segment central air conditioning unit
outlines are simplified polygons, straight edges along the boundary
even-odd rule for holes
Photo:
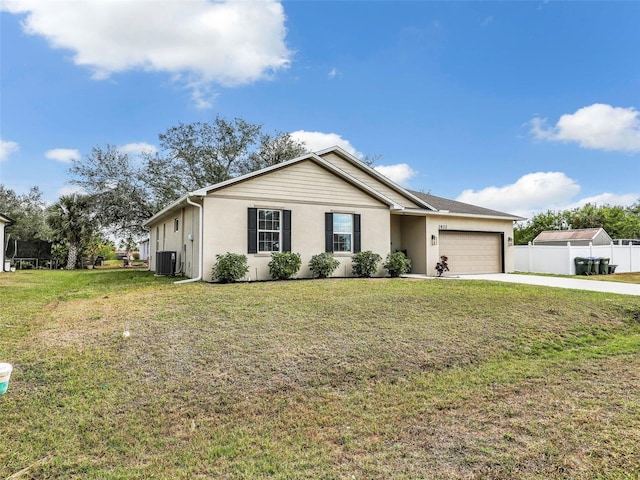
[[[176,263],[177,253],[174,251],[160,251],[156,253],[156,275],[167,276],[174,276],[176,271]]]

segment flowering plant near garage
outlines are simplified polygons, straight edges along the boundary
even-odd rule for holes
[[[437,275],[438,277],[442,276],[443,272],[445,271],[449,271],[449,268],[447,263],[448,259],[448,257],[444,256],[444,255],[440,257],[440,262],[437,263],[435,269],[436,267]]]

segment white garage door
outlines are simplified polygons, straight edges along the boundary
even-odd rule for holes
[[[440,255],[448,256],[448,265],[451,273],[463,274],[502,273],[502,238],[500,234],[475,232],[458,232],[440,231]]]

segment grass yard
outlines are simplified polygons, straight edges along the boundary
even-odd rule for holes
[[[0,478],[21,479],[198,479],[202,478],[435,479],[637,479],[640,475],[640,298],[492,282],[453,280],[441,281],[398,279],[293,281],[226,285],[196,284],[177,285],[137,269],[40,271],[0,274],[0,362],[11,362],[15,369],[6,395],[0,397]]]
[[[576,278],[593,280],[608,281],[616,282],[629,283],[640,284],[640,273],[636,272],[632,272],[630,273],[619,273],[608,275],[582,275],[578,277],[572,276],[572,278]]]

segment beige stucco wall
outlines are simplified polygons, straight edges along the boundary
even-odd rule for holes
[[[197,260],[199,240],[199,233],[198,208],[191,206],[186,206],[168,214],[150,226],[150,250],[149,267],[151,271],[156,271],[156,252],[161,251],[175,251],[177,255],[176,264],[176,271],[182,273],[191,278],[197,276]],[[176,218],[178,222],[178,230],[174,228]]]
[[[427,249],[426,238],[426,221],[425,217],[417,216],[404,216],[401,223],[402,249],[407,251],[407,256],[412,261],[411,272],[417,274],[426,274],[426,268]]]
[[[296,278],[307,278],[312,276],[307,264],[312,256],[324,252],[325,248],[324,217],[325,212],[361,214],[361,249],[374,251],[384,258],[389,252],[389,210],[385,207],[377,206],[348,208],[323,201],[316,205],[294,202],[277,202],[264,199],[231,199],[213,195],[205,198],[204,261],[204,280],[210,280],[216,254],[223,254],[227,252],[245,254],[248,259],[249,270],[247,280],[266,280],[270,278],[268,264],[272,255],[264,253],[247,254],[247,234],[248,208],[263,208],[291,210],[291,251],[301,255],[302,266]],[[333,276],[352,276],[351,266],[352,254],[335,253],[334,257],[341,262]],[[380,268],[379,275],[383,275],[384,271]]]

